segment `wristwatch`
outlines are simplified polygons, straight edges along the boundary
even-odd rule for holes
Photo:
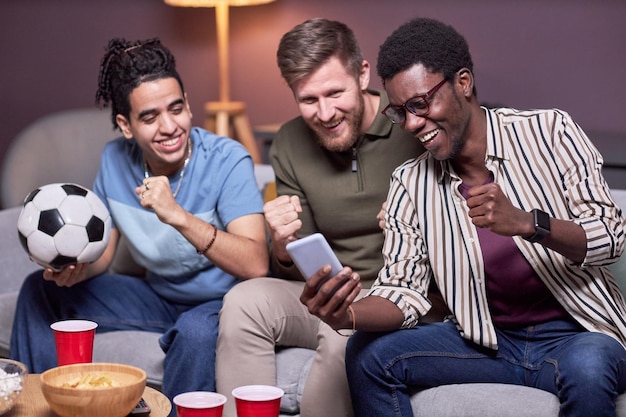
[[[534,220],[535,233],[529,237],[524,237],[524,239],[532,243],[538,242],[547,236],[550,232],[550,216],[545,212],[539,209],[534,209],[530,212],[532,212]]]

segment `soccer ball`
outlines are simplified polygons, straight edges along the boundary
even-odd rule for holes
[[[17,224],[18,233],[21,244],[32,260],[44,268],[49,267],[58,272],[70,264],[94,262],[102,255],[109,241],[111,225],[110,215],[106,207],[96,194],[86,188],[76,184],[64,183],[55,183],[42,186],[32,191],[25,199]]]

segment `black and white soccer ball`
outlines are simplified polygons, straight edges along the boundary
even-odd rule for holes
[[[98,259],[106,248],[110,237],[111,219],[107,208],[95,193],[80,185],[68,183],[53,183],[35,189],[26,197],[17,224],[18,233],[21,244],[32,260],[43,267],[49,267],[58,272],[70,264],[89,263]]]

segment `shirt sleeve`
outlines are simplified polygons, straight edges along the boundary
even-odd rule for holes
[[[571,214],[572,220],[583,228],[587,237],[587,253],[581,267],[604,265],[615,262],[620,256],[624,249],[624,230],[625,226],[623,214],[621,210],[612,199],[609,187],[602,174],[603,159],[600,153],[580,127],[564,112],[558,112],[551,137],[555,160],[563,180],[563,187]]]
[[[385,214],[385,222],[383,256],[384,264],[368,296],[377,296],[382,297],[394,303],[402,312],[405,318],[401,328],[410,328],[416,326],[420,317],[424,316],[431,309],[431,303],[428,298],[428,289],[432,274],[424,241],[417,226],[418,221],[414,204],[406,190],[397,170],[392,177],[388,198],[387,210]]]
[[[280,143],[284,143],[290,139],[286,135],[284,126],[279,131],[270,148],[270,159],[274,170],[276,181],[277,196],[285,195],[298,196],[303,211],[297,215],[302,222],[302,227],[298,233],[301,236],[306,236],[316,231],[312,211],[305,194],[301,188],[296,178],[292,162],[285,152],[285,147],[277,145]],[[270,253],[271,272],[278,277],[296,280],[302,280],[304,279],[294,264],[287,265],[280,262],[273,253]]]

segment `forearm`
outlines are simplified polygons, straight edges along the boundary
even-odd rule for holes
[[[546,247],[559,253],[574,262],[581,263],[584,261],[587,251],[587,238],[584,230],[581,226],[574,222],[569,220],[562,220],[550,217],[550,233],[544,238],[539,243]],[[526,229],[522,234],[523,237],[531,236],[535,231],[534,226],[534,222],[532,213],[527,213],[526,216],[528,220]]]
[[[404,317],[400,309],[392,302],[384,298],[376,296],[368,296],[358,300],[352,304],[352,312],[347,312],[346,319],[341,327],[342,328],[350,329],[354,328],[361,331],[375,332],[390,331],[399,329],[404,321]]]
[[[557,252],[569,259],[577,263],[582,263],[585,258],[587,250],[587,242],[586,235],[582,227],[571,221],[560,220],[552,218],[550,222],[551,224],[551,233],[540,242],[544,246]]]
[[[228,232],[217,230],[217,234],[214,242],[209,249],[202,254],[218,267],[228,273],[240,279],[247,279],[267,276],[269,263],[268,251],[265,239],[254,239],[247,236],[243,236]],[[210,234],[212,240],[212,230],[207,233],[206,243]],[[201,251],[207,246],[195,246]]]
[[[173,226],[200,252],[198,256],[205,256],[214,264],[226,272],[240,279],[248,279],[267,275],[269,260],[263,218],[261,214],[246,215],[232,221],[227,227],[227,231],[219,230],[213,225],[208,223],[186,211],[183,220]]]

